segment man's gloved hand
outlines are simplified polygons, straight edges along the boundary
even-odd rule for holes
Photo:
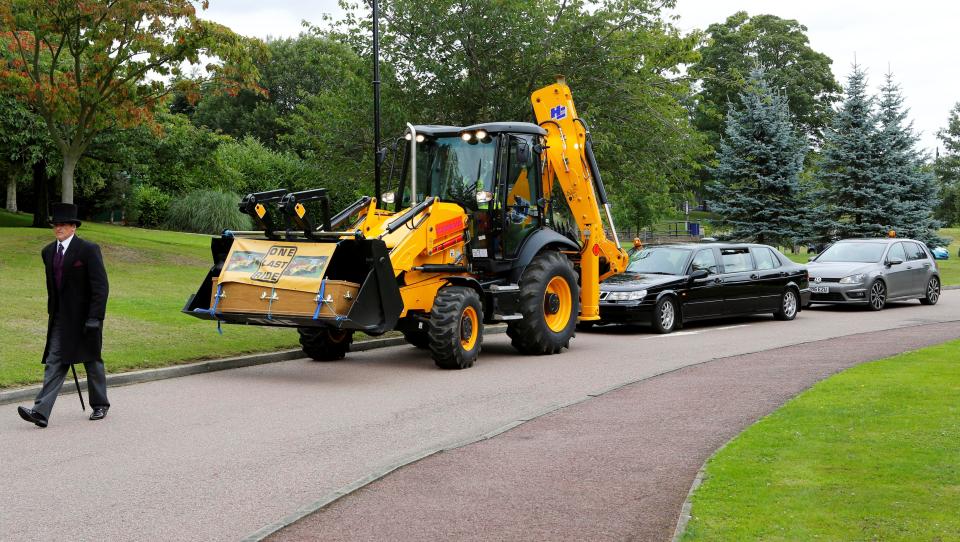
[[[95,332],[99,330],[101,326],[101,321],[97,319],[93,318],[88,318],[85,323],[84,332],[87,333]]]

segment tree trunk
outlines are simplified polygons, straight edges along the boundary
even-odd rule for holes
[[[17,212],[17,203],[16,199],[17,195],[17,179],[13,176],[9,176],[7,182],[7,187],[6,210],[12,212]]]
[[[69,152],[64,154],[63,159],[61,201],[64,203],[73,203],[74,183],[74,172],[79,159],[79,155],[73,155]]]
[[[33,185],[36,202],[32,227],[49,228],[49,205],[50,201],[49,192],[49,181],[46,171],[46,164],[45,160],[41,160],[33,164],[32,168],[33,176]]]

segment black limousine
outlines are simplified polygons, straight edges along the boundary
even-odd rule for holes
[[[600,323],[650,323],[659,333],[668,333],[681,327],[683,323],[695,320],[770,312],[779,320],[791,320],[811,300],[806,267],[792,262],[773,247],[757,244],[711,243],[706,244],[678,244],[649,247],[635,253],[624,273],[611,277],[601,283],[600,304]],[[591,326],[591,322],[581,322],[581,328]]]

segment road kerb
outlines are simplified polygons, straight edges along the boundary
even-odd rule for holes
[[[121,386],[219,371],[292,360],[306,357],[300,348],[275,352],[245,355],[220,359],[202,361],[167,367],[112,374],[107,375],[108,387]],[[35,397],[41,388],[41,384],[25,387],[0,391],[0,405],[31,400]],[[403,337],[389,337],[356,342],[351,345],[351,352],[358,352],[403,345],[407,343]],[[505,333],[506,326],[499,325],[495,326],[485,326],[484,333],[489,334]],[[65,381],[59,395],[75,393],[74,382]],[[82,389],[87,390],[86,379],[81,379],[80,384]]]

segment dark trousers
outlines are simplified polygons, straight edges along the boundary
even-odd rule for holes
[[[35,400],[34,410],[49,419],[54,404],[63,384],[67,374],[70,370],[71,363],[62,359],[59,327],[55,321],[52,327],[48,355],[45,361],[45,368],[43,385]],[[90,407],[109,407],[110,405],[107,399],[106,378],[103,362],[88,362],[84,364],[87,375],[87,383]]]

